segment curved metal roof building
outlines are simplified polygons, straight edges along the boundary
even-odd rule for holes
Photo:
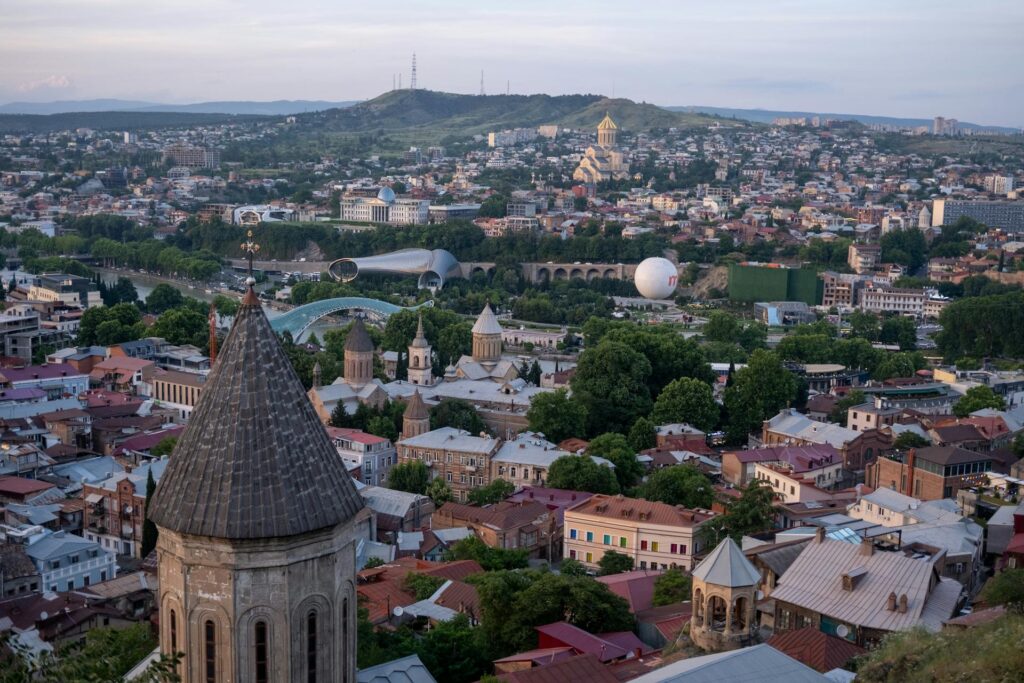
[[[432,250],[411,248],[374,256],[338,259],[330,264],[329,271],[332,277],[343,282],[349,282],[357,278],[360,272],[396,275],[418,275],[418,287],[434,290],[439,289],[451,278],[461,277],[460,262],[449,252],[440,248]]]
[[[415,310],[425,307],[433,307],[433,300],[408,309],[385,301],[359,297],[342,297],[322,300],[299,306],[273,319],[270,323],[275,333],[289,332],[295,338],[318,320],[328,315],[347,310],[360,310],[377,319],[386,319],[391,315],[403,310]]]

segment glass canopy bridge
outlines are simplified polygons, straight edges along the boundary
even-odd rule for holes
[[[426,307],[433,307],[434,303],[432,299],[414,307],[403,307],[383,301],[360,297],[343,297],[322,300],[299,306],[271,320],[271,328],[278,333],[289,332],[296,340],[304,331],[323,317],[340,312],[356,310],[361,311],[369,318],[377,320],[385,320],[392,315],[402,310],[416,310]]]

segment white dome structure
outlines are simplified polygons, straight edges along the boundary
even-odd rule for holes
[[[634,277],[635,286],[642,296],[651,299],[665,299],[670,297],[675,291],[678,281],[677,266],[667,259],[659,257],[650,257],[640,263],[635,272]]]
[[[377,195],[377,199],[389,204],[394,203],[396,199],[396,195],[392,188],[385,186],[380,189]]]

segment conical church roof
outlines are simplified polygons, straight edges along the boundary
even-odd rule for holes
[[[617,124],[613,121],[609,114],[606,111],[606,115],[602,121],[598,125],[597,130],[617,130],[618,128]]]
[[[349,331],[346,340],[344,348],[345,351],[362,352],[373,352],[375,347],[372,340],[369,335],[361,318],[356,318]]]
[[[188,534],[231,539],[256,539],[292,536],[331,527],[355,517],[364,504],[311,404],[300,381],[251,290],[244,300],[187,426],[175,448],[150,504],[150,517],[157,526]]]
[[[405,419],[416,420],[420,420],[429,418],[429,412],[417,388],[408,400],[403,416]]]
[[[417,331],[411,346],[415,348],[427,348],[429,344],[425,336],[423,326],[422,315],[419,315]]]
[[[472,328],[472,334],[492,334],[501,335],[502,329],[493,311],[488,303],[476,321]]]
[[[731,587],[739,587],[756,585],[761,581],[760,573],[731,538],[727,537],[692,570],[692,576],[702,580],[709,584]]]

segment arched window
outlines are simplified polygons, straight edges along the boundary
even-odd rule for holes
[[[177,633],[176,614],[174,610],[170,610],[169,619],[170,643],[171,654],[177,652]]]
[[[318,663],[317,658],[318,639],[317,626],[317,615],[316,611],[311,611],[307,614],[306,623],[306,641],[307,679],[307,683],[317,683],[317,667]]]
[[[216,634],[215,625],[212,620],[207,620],[204,625],[205,653],[204,651],[205,663],[206,683],[217,683],[216,668]]]
[[[260,620],[255,623],[254,630],[255,683],[268,683],[269,679],[268,652],[268,629],[266,621]]]

